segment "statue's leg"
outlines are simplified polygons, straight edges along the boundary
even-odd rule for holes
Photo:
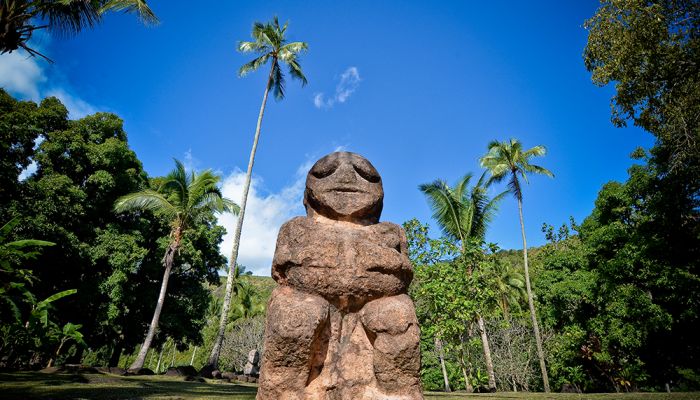
[[[361,319],[374,350],[373,356],[375,376],[377,380],[378,388],[384,395],[388,395],[398,399],[423,399],[420,382],[420,351],[419,347],[420,333],[414,306],[407,294],[394,296],[377,299],[366,304],[361,311]]]
[[[261,366],[260,382],[257,400],[277,399],[302,399],[306,385],[317,374],[314,369],[320,357],[321,364],[325,356],[324,351],[329,312],[329,305],[326,300],[318,296],[302,292],[286,286],[280,286],[273,291],[267,310],[264,354]]]

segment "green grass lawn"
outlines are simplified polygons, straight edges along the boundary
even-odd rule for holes
[[[34,372],[0,373],[0,399],[115,399],[210,400],[216,399],[239,400],[251,400],[255,398],[256,386],[251,384],[234,384],[217,381],[197,382],[186,382],[180,377],[153,376],[147,377],[127,377],[105,374],[46,374]],[[606,400],[621,399],[636,399],[659,400],[663,399],[682,400],[700,399],[700,393],[678,393],[588,394],[579,395],[573,394],[506,393],[489,394],[460,394],[426,393],[426,399],[445,400],[471,398],[494,399],[554,399],[563,400],[602,399]]]

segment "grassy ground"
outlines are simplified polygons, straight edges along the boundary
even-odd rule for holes
[[[140,399],[159,400],[254,400],[256,391],[255,384],[233,384],[210,381],[206,383],[186,382],[182,378],[161,376],[151,377],[126,377],[104,374],[47,374],[27,372],[0,374],[0,399],[30,400],[35,399],[126,399],[135,400]],[[700,399],[700,393],[674,393],[670,394],[660,393],[656,394],[646,393],[622,394],[553,394],[547,395],[540,393],[451,394],[436,393],[426,393],[426,399],[441,400],[456,400],[468,398],[538,400],[544,399],[569,400],[597,399],[602,400],[630,400],[634,399],[653,400],[667,399],[672,400],[689,400]]]

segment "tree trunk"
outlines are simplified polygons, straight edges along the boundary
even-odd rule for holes
[[[46,368],[50,368],[53,364],[54,360],[57,359],[60,354],[60,352],[62,348],[66,342],[66,340],[62,339],[61,339],[60,343],[53,357],[50,358],[47,364]]]
[[[518,205],[523,245],[524,269],[527,295],[528,299],[528,303],[532,321],[540,367],[543,381],[544,391],[548,393],[550,390],[548,377],[543,349],[534,303],[529,275],[526,235],[525,234],[522,206],[522,200],[518,197]]]
[[[122,352],[124,343],[122,339],[120,339],[115,346],[112,352],[108,365],[110,367],[118,367],[118,363],[121,357]]]
[[[237,223],[234,232],[234,238],[227,279],[224,301],[222,307],[219,329],[211,353],[207,362],[207,366],[213,369],[218,368],[218,362],[227,324],[228,313],[232,297],[233,285],[233,280],[237,271],[237,260],[240,244],[240,240],[249,190],[256,151],[260,135],[262,121],[268,96],[273,80],[273,72],[277,61],[274,57],[259,113],[253,144],[251,149],[241,203]]]
[[[473,393],[473,387],[471,381],[471,367],[469,359],[468,344],[468,340],[465,341],[463,335],[460,335],[460,341],[461,347],[459,357],[460,355],[460,362],[463,375],[465,382],[465,390],[469,393]],[[466,349],[467,351],[467,356],[464,355]]]
[[[484,357],[486,365],[488,377],[488,385],[491,392],[496,392],[496,386],[494,370],[488,338],[483,318],[479,314],[477,319],[484,353]]]
[[[161,347],[159,354],[159,356],[156,367],[155,371],[154,371],[156,374],[159,373],[162,359],[164,348],[164,343]]]
[[[165,269],[158,299],[151,323],[144,341],[136,358],[129,368],[131,370],[139,369],[142,368],[145,362],[146,356],[156,332],[167,290],[168,281],[170,276],[176,251],[179,246],[180,236],[180,232],[178,229],[174,234],[174,241],[169,245],[164,257],[163,262]]]
[[[171,350],[171,360],[170,367],[173,367],[174,365],[176,353],[176,347],[174,342],[173,342]]]
[[[444,358],[444,354],[441,340],[437,335],[435,338],[435,346],[438,353],[439,359],[444,380],[444,388],[445,392],[451,392],[448,375],[447,374]]]
[[[195,356],[197,351],[197,346],[195,346],[192,354],[191,360],[189,365],[192,366],[194,361]]]

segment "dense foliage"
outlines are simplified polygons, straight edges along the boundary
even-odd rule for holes
[[[69,322],[80,326],[84,341],[102,362],[117,361],[122,350],[131,351],[143,337],[158,293],[163,269],[161,259],[168,245],[169,221],[147,212],[136,215],[118,215],[112,211],[113,202],[121,196],[155,185],[157,180],[149,180],[134,152],[129,149],[120,119],[113,114],[99,113],[75,121],[67,119],[67,109],[55,98],[44,99],[40,104],[17,101],[0,90],[0,135],[3,148],[11,150],[12,158],[2,171],[3,195],[0,199],[0,218],[6,221],[17,219],[11,238],[50,241],[57,245],[43,248],[40,254],[15,266],[33,277],[30,290],[35,298],[42,299],[69,289],[75,289],[76,293],[57,302],[53,316],[60,327]],[[226,262],[217,249],[225,230],[215,224],[214,216],[209,216],[186,232],[175,267],[157,341],[170,337],[182,345],[201,342],[201,332],[210,294],[202,284],[219,280],[217,272]],[[5,361],[16,366],[42,365],[51,357],[45,351],[27,358]],[[75,345],[69,352],[77,362],[86,347]],[[37,170],[32,173],[25,168],[34,162]],[[12,322],[3,314],[3,325]]]

